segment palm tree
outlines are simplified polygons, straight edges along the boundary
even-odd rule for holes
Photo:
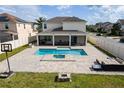
[[[113,28],[111,30],[111,34],[113,35],[117,35],[115,36],[120,35],[121,29],[121,24],[119,23],[115,23],[114,25],[113,23]]]
[[[43,17],[38,17],[40,18],[36,19],[36,23],[37,27],[36,30],[37,28],[38,32],[42,32],[43,30],[43,23],[47,20]]]

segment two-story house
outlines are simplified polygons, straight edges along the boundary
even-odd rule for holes
[[[117,23],[120,23],[121,26],[121,30],[120,35],[123,35],[124,37],[124,19],[121,19],[117,20]]]
[[[28,22],[15,16],[11,15],[7,13],[4,13],[0,14],[0,42],[4,42],[14,40],[26,38],[28,39],[28,37],[31,37],[36,35],[37,33],[37,31],[34,31],[32,25],[32,23],[30,22]]]
[[[100,23],[96,23],[95,28],[96,26],[96,30],[101,29],[101,32],[105,33],[109,33],[107,34],[111,33],[111,29],[113,28],[113,23],[109,22],[98,22]]]
[[[86,21],[77,17],[55,17],[50,19],[48,19],[45,23],[44,21],[43,28],[43,32],[37,34],[37,45],[44,45],[59,46],[85,46],[87,41],[86,32]]]

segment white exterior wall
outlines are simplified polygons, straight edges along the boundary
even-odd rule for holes
[[[11,22],[7,22],[8,24],[9,25],[9,29],[8,30],[15,32],[17,32],[19,36],[24,36],[25,37],[26,35],[26,38],[28,34],[28,37],[30,32],[31,34],[31,36],[35,36],[37,33],[37,31],[33,31],[32,25],[31,24],[27,24],[27,22],[25,25],[25,23],[17,23]],[[7,30],[5,28],[5,24],[6,22],[1,22],[0,23],[0,30]],[[24,30],[24,24],[26,28]]]
[[[8,30],[12,31],[16,32],[16,23],[12,22],[0,22],[0,30],[6,30],[8,29],[5,29],[5,23],[8,23],[9,29]]]
[[[47,25],[47,29],[43,29],[43,31],[50,30],[52,30],[56,28],[62,27],[62,23],[46,23]]]
[[[32,28],[32,25],[30,24],[25,24],[25,30],[24,27],[24,23],[18,23],[16,24],[18,36],[20,38],[27,37],[28,38],[31,34],[31,36],[35,36],[37,32],[34,32]]]
[[[122,25],[121,28],[124,29],[124,25]]]
[[[63,27],[63,30],[76,30],[86,32],[86,22],[70,22],[56,23],[52,22],[50,23],[46,23],[47,25],[47,29],[43,29],[43,31],[52,30],[56,28]]]
[[[77,30],[81,31],[86,32],[86,23],[84,22],[63,22],[63,30]]]
[[[17,33],[18,33],[18,40],[16,40],[5,42],[3,43],[8,43],[12,44],[13,49],[14,49],[18,47],[22,46],[26,44],[28,44],[28,40],[29,34],[30,32],[32,37],[33,36],[36,35],[36,32],[33,32],[33,30],[31,24],[25,24],[25,30],[24,27],[24,23],[16,23],[15,25]],[[0,55],[2,53],[0,50]],[[1,42],[0,45],[2,44]]]

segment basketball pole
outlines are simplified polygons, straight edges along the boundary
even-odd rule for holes
[[[8,65],[9,75],[11,71],[10,69],[10,65],[8,57],[8,53],[6,52],[7,63]]]

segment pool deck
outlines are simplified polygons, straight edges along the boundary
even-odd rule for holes
[[[48,55],[42,56],[35,55],[36,50],[38,50],[40,48],[51,48],[55,49],[56,47],[43,46],[43,47],[36,46],[32,48],[25,49],[25,50],[9,58],[10,60],[10,62],[11,70],[17,72],[46,72],[50,73],[55,72],[65,72],[76,73],[93,74],[99,74],[116,75],[124,75],[124,72],[112,72],[96,71],[92,71],[90,68],[95,60],[97,59],[102,60],[109,64],[115,63],[113,64],[118,64],[118,62],[114,60],[112,61],[107,59],[108,56],[104,54],[100,51],[88,43],[86,47],[85,46],[81,47],[70,47],[73,49],[84,49],[88,56],[69,55],[65,55],[67,56],[66,59],[62,60],[63,59],[59,60],[54,58],[53,57],[52,55]],[[0,63],[0,72],[3,72],[7,70],[7,65],[6,60],[5,60]]]

